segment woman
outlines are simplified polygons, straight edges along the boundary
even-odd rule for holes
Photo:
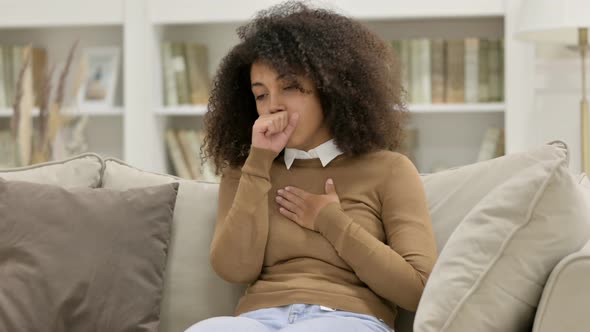
[[[259,13],[254,20],[238,29],[241,42],[230,51],[219,67],[205,120],[207,129],[205,151],[222,174],[219,195],[218,217],[210,254],[211,263],[217,274],[227,281],[249,285],[236,308],[236,317],[216,317],[194,325],[186,331],[391,331],[398,306],[414,312],[437,255],[423,186],[417,170],[407,157],[392,151],[398,147],[405,117],[399,68],[389,47],[360,23],[327,10],[311,8],[298,2],[289,2]]]

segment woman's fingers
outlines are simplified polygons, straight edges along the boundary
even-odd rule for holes
[[[294,203],[280,196],[277,196],[276,199],[277,203],[284,208],[285,208],[291,212],[299,216],[302,216],[304,211],[297,205]]]
[[[283,197],[299,206],[299,207],[304,208],[305,208],[305,202],[303,198],[292,193],[281,189],[279,191],[278,189],[278,194],[282,197]]]

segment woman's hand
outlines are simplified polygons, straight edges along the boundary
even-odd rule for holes
[[[328,179],[325,185],[325,190],[326,194],[322,195],[311,194],[301,189],[291,186],[279,190],[276,200],[280,207],[281,214],[305,228],[316,231],[315,224],[317,216],[322,208],[333,202],[340,204],[339,198],[337,194],[332,180]]]
[[[295,129],[298,121],[299,115],[297,112],[290,115],[285,111],[275,113],[262,115],[254,122],[252,133],[252,146],[280,153],[286,145],[288,141]]]

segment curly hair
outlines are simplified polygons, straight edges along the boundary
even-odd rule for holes
[[[236,29],[241,42],[233,47],[222,60],[213,81],[207,112],[204,119],[206,133],[203,148],[206,158],[212,157],[217,175],[225,166],[236,167],[243,165],[250,151],[252,128],[258,116],[254,97],[251,92],[250,69],[254,62],[263,61],[282,75],[305,75],[313,81],[317,88],[324,117],[338,147],[346,154],[354,156],[380,149],[393,150],[399,148],[407,115],[400,75],[400,66],[392,47],[359,22],[326,9],[313,8],[300,1],[289,1],[258,13],[254,20]]]

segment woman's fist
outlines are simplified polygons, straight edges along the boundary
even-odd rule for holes
[[[275,113],[262,115],[254,122],[252,133],[252,146],[273,151],[277,153],[283,150],[296,127],[298,121],[299,115],[297,112],[290,115],[285,111],[281,111]]]

